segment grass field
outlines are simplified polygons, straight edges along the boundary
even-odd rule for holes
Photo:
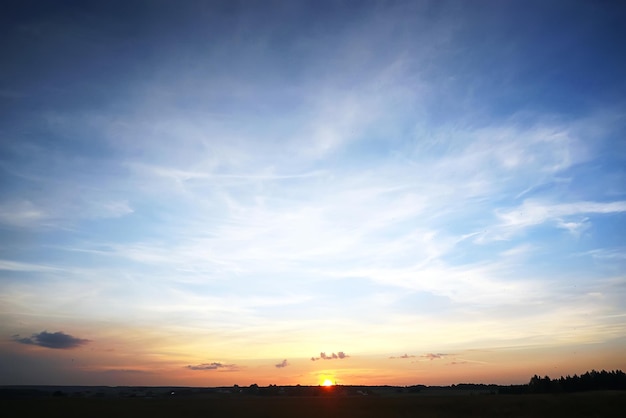
[[[326,397],[254,397],[158,398],[152,399],[132,398],[92,399],[84,398],[51,398],[1,401],[4,411],[12,411],[10,416],[21,417],[73,418],[94,417],[181,417],[232,418],[243,417],[266,418],[318,418],[383,417],[394,418],[417,417],[421,418],[474,417],[616,417],[624,417],[626,412],[626,392],[589,392],[577,394],[545,395],[492,395],[454,396]]]

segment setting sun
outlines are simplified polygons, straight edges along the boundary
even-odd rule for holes
[[[329,379],[325,379],[322,384],[322,385],[327,387],[332,386],[334,385],[332,381]]]

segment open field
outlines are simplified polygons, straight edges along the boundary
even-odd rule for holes
[[[228,417],[281,418],[382,417],[395,418],[416,417],[423,418],[472,417],[604,417],[623,417],[626,410],[626,393],[616,391],[553,395],[506,395],[422,396],[418,395],[345,397],[335,396],[309,397],[260,397],[256,396],[176,398],[156,398],[152,399],[132,398],[95,399],[91,398],[52,398],[9,400],[1,401],[2,409],[13,411],[14,416],[27,417],[69,418],[76,417],[172,417],[191,418],[198,417],[215,418]]]

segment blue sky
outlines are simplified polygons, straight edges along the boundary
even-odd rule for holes
[[[159,384],[314,383],[326,376],[348,383],[456,383],[460,381],[521,382],[533,375],[626,367],[626,241],[625,134],[626,56],[620,49],[625,11],[616,4],[584,2],[211,2],[110,2],[9,3],[2,13],[0,89],[0,279],[1,383]],[[324,352],[331,361],[309,361]]]

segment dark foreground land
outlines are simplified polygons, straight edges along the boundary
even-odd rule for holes
[[[626,391],[604,391],[568,394],[470,395],[449,396],[445,395],[365,396],[270,397],[248,396],[216,396],[181,398],[87,398],[55,397],[32,399],[8,399],[0,400],[1,409],[11,412],[11,416],[28,417],[66,418],[79,417],[174,417],[235,418],[242,417],[265,418],[318,418],[385,417],[394,418],[417,417],[421,418],[474,417],[488,418],[494,417],[624,417],[626,412]]]

